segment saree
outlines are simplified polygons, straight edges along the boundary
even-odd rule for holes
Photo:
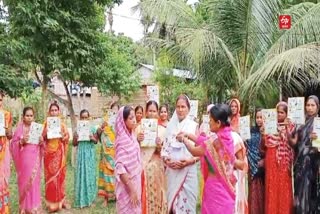
[[[264,214],[264,168],[259,167],[258,163],[262,160],[261,147],[261,134],[258,126],[254,126],[256,127],[251,128],[251,139],[246,141],[247,152],[247,156],[249,165],[249,198],[248,196],[249,212],[251,214]]]
[[[116,208],[117,214],[125,214],[129,213],[134,214],[142,214],[141,203],[141,178],[142,166],[140,154],[140,148],[135,136],[134,133],[130,133],[126,127],[125,122],[123,116],[124,107],[121,107],[117,114],[116,123],[116,129],[115,152],[115,165],[116,187]],[[129,190],[126,185],[121,181],[120,176],[123,174],[127,174],[131,183],[132,183],[138,196],[138,206],[133,206],[130,200]]]
[[[294,124],[290,124],[285,127],[278,126],[279,134],[277,135],[267,135],[265,141],[266,152],[265,163],[265,214],[289,214],[293,213],[293,200],[292,179],[291,172],[293,157],[294,156],[293,151],[289,145],[287,136],[294,130]]]
[[[97,192],[96,175],[96,156],[95,143],[92,141],[79,141],[77,148],[77,162],[75,174],[75,184],[74,188],[75,192],[74,198],[75,196],[74,203],[75,207],[81,208],[90,206],[94,201],[96,197]],[[96,129],[92,127],[90,132],[93,137],[96,133]]]
[[[9,141],[6,136],[1,136],[0,139],[0,213],[3,214],[8,214],[9,212],[9,188],[10,168],[10,156],[9,145]],[[11,128],[12,126],[12,116],[10,112],[0,109],[4,114],[5,118],[5,123],[7,128]]]
[[[105,198],[109,200],[109,199],[114,200],[115,198],[115,177],[114,172],[115,164],[114,160],[115,156],[115,147],[114,149],[115,134],[113,128],[110,126],[106,126],[101,135],[100,141],[101,143],[100,157],[99,166],[98,190],[98,195]]]
[[[310,135],[313,130],[313,125],[314,117],[309,117],[304,125],[298,131],[298,142],[295,148],[296,157],[294,165],[294,200],[295,212],[303,214],[312,213],[320,213],[320,155],[316,148],[312,147],[312,140],[310,139]]]
[[[142,214],[152,214],[154,213],[159,214],[166,214],[167,212],[166,185],[165,171],[165,167],[160,155],[159,147],[155,148],[145,148],[141,147],[141,156],[143,164],[142,181]],[[163,141],[165,132],[165,128],[161,126],[158,126],[158,136],[163,143]]]
[[[42,146],[35,144],[27,144],[22,147],[20,145],[20,141],[23,137],[24,132],[29,130],[24,130],[22,121],[17,127],[10,145],[10,149],[15,166],[17,174],[17,180],[19,195],[19,206],[20,214],[29,213],[35,214],[38,213],[42,213],[41,202],[41,181],[42,155]]]
[[[238,133],[234,132],[231,133],[234,143],[234,154],[236,154],[241,151],[243,157],[244,157],[245,166],[243,170],[238,169],[234,171],[235,177],[237,178],[236,187],[236,202],[235,213],[240,214],[244,214],[248,213],[248,206],[246,190],[247,181],[248,163],[246,154],[246,150],[243,141]]]
[[[197,164],[193,164],[185,167],[181,169],[173,169],[169,167],[166,168],[167,188],[168,212],[181,213],[186,213],[186,212],[191,214],[196,213],[196,207],[199,187],[198,182]],[[176,112],[175,112],[167,127],[166,136],[161,152],[161,156],[164,158],[170,158],[173,160],[179,156],[184,159],[188,159],[193,157],[187,149],[184,144],[175,141],[175,137],[178,133],[182,131],[188,133],[196,134],[197,128],[197,123],[187,117],[183,121],[179,122]]]
[[[65,189],[65,183],[67,162],[67,153],[69,137],[68,131],[64,123],[61,123],[61,132],[67,135],[68,139],[63,142],[61,138],[51,139],[46,139],[44,153],[44,165],[45,171],[44,169],[45,181],[45,199],[46,205],[49,210],[55,210],[62,209],[64,203],[66,198]],[[45,126],[44,130],[46,130],[47,125],[45,122]]]
[[[205,156],[200,158],[201,170],[205,182],[201,208],[201,214],[218,214],[222,213],[229,214],[233,214],[235,209],[235,185],[236,179],[233,173],[233,167],[235,158],[234,155],[234,148],[233,139],[231,135],[231,127],[225,127],[217,133],[217,137],[214,139],[210,137],[204,137],[204,135],[200,135],[197,140],[197,145],[198,145],[205,149]]]

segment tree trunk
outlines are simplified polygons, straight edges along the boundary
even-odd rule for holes
[[[66,104],[68,111],[70,115],[71,123],[72,132],[73,134],[76,130],[77,124],[77,120],[73,106],[72,99],[70,93],[68,89],[68,87],[65,81],[63,81],[63,82],[67,96],[67,100]]]
[[[48,111],[47,106],[48,89],[48,82],[46,78],[44,77],[41,86],[42,84],[42,90],[41,101],[41,105],[43,113],[44,119],[46,116]]]

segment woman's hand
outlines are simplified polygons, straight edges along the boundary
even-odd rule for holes
[[[144,139],[144,133],[142,132],[140,132],[137,137],[137,139],[139,143],[143,141]]]
[[[39,141],[39,146],[42,146],[44,142],[44,140],[43,136],[40,136]]]
[[[61,133],[62,138],[61,138],[63,142],[69,143],[67,142],[68,138],[68,134],[66,133]]]
[[[262,160],[258,161],[258,167],[263,168],[265,164],[265,162],[263,158]]]
[[[76,131],[73,135],[73,146],[78,146],[78,135]]]
[[[21,145],[23,146],[28,143],[29,139],[29,134],[24,134],[20,142]]]
[[[316,133],[314,132],[312,132],[310,136],[310,139],[313,140],[317,140],[317,138],[318,138]]]
[[[187,134],[183,132],[179,132],[177,136],[176,137],[176,138],[179,142],[184,143],[184,139],[186,135]]]
[[[12,129],[10,128],[6,128],[5,131],[6,136],[9,140],[12,139]]]

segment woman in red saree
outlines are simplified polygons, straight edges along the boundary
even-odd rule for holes
[[[60,210],[65,207],[67,209],[71,207],[66,201],[65,186],[67,151],[67,147],[69,139],[69,134],[67,128],[63,122],[61,122],[61,138],[47,139],[47,123],[46,121],[44,128],[45,149],[44,149],[45,187],[45,199],[47,208],[50,212],[54,212]],[[49,108],[49,117],[58,117],[60,113],[60,109],[58,104],[52,103]]]
[[[293,199],[292,180],[291,171],[293,162],[294,154],[292,149],[288,143],[288,136],[290,136],[293,131],[295,127],[287,118],[287,103],[283,102],[279,102],[276,107],[277,111],[278,123],[278,135],[266,135],[265,138],[266,155],[265,158],[265,214],[289,214],[293,213]]]
[[[177,138],[180,142],[184,143],[192,155],[201,157],[201,169],[205,182],[201,210],[201,214],[218,214],[222,213],[227,214],[233,214],[235,211],[235,186],[236,180],[233,173],[235,160],[234,151],[234,144],[232,135],[228,120],[229,112],[229,106],[218,104],[210,109],[210,130],[217,134],[210,137],[206,137],[202,134],[198,138],[192,134],[180,132]],[[197,142],[197,146],[194,146],[188,139]]]
[[[9,212],[9,187],[10,167],[10,158],[9,145],[9,141],[12,137],[12,130],[11,132],[12,124],[12,116],[10,112],[3,109],[3,101],[4,95],[1,91],[0,94],[0,113],[4,115],[5,129],[6,129],[4,135],[0,137],[0,213],[3,214],[8,214]]]

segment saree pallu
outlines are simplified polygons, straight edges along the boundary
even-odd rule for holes
[[[95,144],[90,141],[80,141],[77,150],[77,162],[75,176],[75,202],[74,200],[75,207],[83,208],[91,205],[94,201],[97,193],[96,174],[96,159]]]
[[[29,213],[35,214],[42,212],[41,203],[41,174],[42,152],[42,147],[38,145],[31,144],[27,144],[22,147],[20,145],[20,141],[23,136],[23,125],[21,122],[18,126],[14,134],[10,147],[11,152],[14,162],[17,174],[17,179],[19,194],[19,206],[20,214]]]
[[[60,139],[52,139],[47,141],[45,148],[44,156],[45,178],[45,196],[46,204],[49,210],[53,210],[62,209],[63,204],[65,201],[66,194],[65,193],[66,163],[67,157],[66,158],[68,145]]]
[[[171,211],[176,214],[185,213],[196,214],[196,207],[198,192],[198,187],[197,166],[198,165],[194,164],[179,170],[168,168],[166,170],[166,174],[168,181],[168,188],[167,192],[168,200],[168,208],[169,212]]]
[[[98,195],[105,198],[113,200],[115,199],[115,174],[114,176],[115,162],[114,160],[115,156],[115,150],[114,145],[115,135],[111,127],[107,126],[101,136],[101,146],[100,155],[99,168],[98,189]]]
[[[1,136],[0,139],[0,213],[3,214],[8,214],[9,212],[9,188],[10,168],[10,156],[9,145],[9,141],[6,136]],[[12,117],[10,112],[4,110],[0,110],[4,113],[5,119],[5,126],[11,128],[12,126]]]
[[[216,143],[208,140],[204,143],[203,137],[198,137],[197,144],[206,149],[205,156],[200,159],[201,163],[201,171],[203,175],[205,182],[202,202],[201,211],[202,214],[219,214],[217,213],[233,214],[235,210],[235,190],[234,186],[236,181],[232,171],[233,165],[233,154],[228,154],[226,147],[231,148],[228,150],[232,151],[233,143],[229,141],[228,145],[221,144],[219,147],[222,149],[218,151],[214,148],[213,143]]]

